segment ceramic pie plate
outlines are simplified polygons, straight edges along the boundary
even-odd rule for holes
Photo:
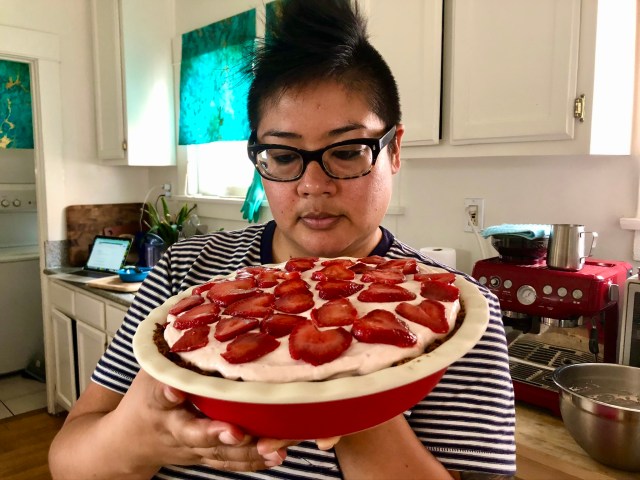
[[[435,386],[451,364],[466,354],[484,334],[489,320],[489,308],[487,300],[475,285],[458,274],[454,284],[460,291],[460,299],[465,315],[461,325],[445,342],[433,350],[404,363],[364,375],[317,381],[278,383],[228,380],[223,378],[203,375],[177,365],[160,353],[152,338],[157,324],[164,324],[169,310],[178,300],[190,294],[190,288],[154,310],[138,327],[133,340],[134,354],[141,367],[157,380],[187,393],[190,400],[201,412],[210,418],[235,424],[251,435],[262,437],[288,439],[314,439],[345,435],[364,430],[384,422],[409,409],[424,398]],[[431,271],[446,271],[434,267]]]

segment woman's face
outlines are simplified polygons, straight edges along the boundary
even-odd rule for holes
[[[307,256],[333,257],[340,256],[360,257],[368,255],[382,237],[379,227],[389,204],[392,190],[392,177],[400,168],[399,147],[404,128],[398,126],[395,154],[389,154],[389,146],[383,149],[370,173],[362,177],[344,180],[333,179],[326,175],[318,162],[310,162],[301,179],[290,182],[275,182],[262,179],[274,220],[277,224],[273,248],[274,261],[280,262],[292,257]],[[323,82],[318,84],[287,92],[275,102],[267,102],[258,126],[257,135],[259,143],[282,144],[306,150],[317,150],[333,143],[356,138],[380,138],[387,130],[380,118],[372,112],[360,93],[348,91],[336,82]]]

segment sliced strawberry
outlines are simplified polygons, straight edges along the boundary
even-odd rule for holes
[[[268,334],[257,332],[248,332],[239,335],[227,345],[226,351],[220,355],[231,364],[238,364],[253,361],[273,351],[279,346],[280,342],[276,339]]]
[[[223,313],[226,315],[253,318],[263,318],[267,316],[272,312],[275,298],[274,295],[267,293],[257,293],[250,297],[239,300],[227,306]]]
[[[418,272],[417,264],[417,260],[410,258],[406,258],[404,259],[394,259],[388,260],[377,267],[379,269],[400,269],[403,273],[408,274],[412,274]]]
[[[326,281],[321,281],[317,283],[315,288],[319,291],[319,298],[326,300],[330,300],[347,297],[360,291],[365,286],[362,284],[344,280],[328,280]]]
[[[376,282],[374,283],[393,284],[397,284],[402,283],[406,280],[405,275],[401,270],[391,269],[386,270],[375,270],[364,272],[361,278],[361,281],[367,283]]]
[[[268,334],[276,338],[279,338],[290,334],[294,327],[299,323],[306,320],[306,318],[298,315],[278,313],[274,313],[263,320],[260,324],[260,331]]]
[[[277,297],[292,293],[308,292],[310,287],[308,283],[303,280],[299,278],[292,278],[294,279],[285,280],[274,288],[274,295]]]
[[[333,259],[325,260],[320,264],[323,266],[341,265],[347,268],[351,267],[356,263],[350,259],[344,258],[339,258],[337,259]]]
[[[200,325],[185,331],[181,337],[177,340],[171,348],[171,352],[185,352],[195,350],[206,346],[209,342],[208,335],[211,328],[207,325]]]
[[[252,277],[243,277],[232,280],[226,280],[217,282],[211,287],[207,293],[209,300],[220,305],[226,306],[243,298],[253,295],[258,291],[254,288],[256,285],[256,280]]]
[[[279,297],[275,300],[275,309],[282,312],[292,314],[298,314],[313,308],[315,304],[313,295],[309,290],[296,292],[288,293]]]
[[[397,305],[395,311],[400,315],[408,320],[430,328],[435,333],[447,333],[449,330],[449,325],[445,317],[445,309],[442,303],[427,299],[416,305],[404,302]]]
[[[421,288],[420,292],[421,296],[428,299],[446,302],[453,302],[459,298],[459,290],[456,286],[447,284],[439,281],[425,281],[421,283]]]
[[[414,274],[414,280],[421,282],[426,281],[437,281],[449,284],[453,284],[456,278],[455,274],[448,272],[444,272],[440,273],[418,273]]]
[[[316,257],[299,257],[297,258],[292,258],[286,262],[284,269],[288,271],[296,271],[300,272],[312,269],[320,258]]]
[[[279,276],[278,272],[274,271],[269,271],[265,270],[265,271],[259,273],[255,276],[257,284],[257,287],[262,288],[268,288],[276,286],[279,282]]]
[[[398,285],[394,285],[378,283],[372,283],[369,287],[358,295],[357,299],[363,302],[389,302],[406,301],[415,299],[416,295],[408,290]]]
[[[335,264],[324,267],[320,270],[313,271],[311,278],[318,281],[337,280],[351,280],[355,278],[355,272],[354,272],[343,265]]]
[[[204,303],[205,299],[200,295],[192,295],[182,299],[178,302],[170,309],[168,313],[172,315],[177,315],[187,310],[196,306]]]
[[[367,264],[360,262],[357,263],[351,267],[348,268],[357,274],[361,274],[365,272],[375,270],[376,266],[374,265]]]
[[[202,325],[207,325],[213,323],[219,319],[220,307],[213,303],[206,303],[194,307],[177,316],[173,323],[174,328],[182,330]]]
[[[405,322],[396,317],[392,312],[380,309],[375,309],[365,315],[364,317],[358,318],[354,321],[351,331],[352,335],[359,341],[365,343],[378,343],[394,345],[400,347],[409,347],[414,345],[417,341],[416,335],[410,331]]]
[[[358,315],[357,310],[347,298],[340,298],[338,299],[328,301],[318,308],[314,308],[311,312],[311,317],[315,325],[319,327],[326,327],[351,325]]]
[[[270,269],[266,267],[262,266],[249,266],[240,268],[236,272],[236,278],[256,277],[260,273]]]
[[[378,255],[372,255],[374,256],[369,256],[360,258],[359,261],[360,262],[367,264],[374,265],[379,265],[387,261],[388,260],[383,257]]]
[[[216,339],[222,342],[228,341],[242,333],[247,332],[259,326],[259,320],[252,318],[245,318],[232,316],[234,317],[223,317],[216,325],[214,336]]]
[[[296,360],[301,360],[316,366],[332,361],[339,357],[350,345],[352,341],[352,337],[345,329],[341,327],[325,330],[320,330],[313,325],[310,321],[305,321],[294,328],[289,338],[289,349],[291,357]]]
[[[205,292],[206,292],[214,286],[217,282],[216,281],[212,281],[201,285],[197,286],[192,290],[192,294],[195,295],[200,295]]]

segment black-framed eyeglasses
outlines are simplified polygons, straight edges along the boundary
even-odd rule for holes
[[[310,162],[317,161],[328,176],[335,179],[348,179],[366,176],[372,169],[380,152],[389,144],[396,134],[396,126],[392,126],[381,138],[361,138],[348,140],[332,144],[318,150],[310,151],[295,148],[290,146],[274,144],[256,144],[257,136],[256,131],[252,131],[247,147],[248,155],[261,176],[268,180],[280,182],[294,181],[301,178]]]

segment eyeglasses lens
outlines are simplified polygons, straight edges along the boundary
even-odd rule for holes
[[[368,172],[371,168],[373,161],[373,154],[371,149],[368,145],[358,144],[353,144],[334,147],[323,152],[322,157],[322,162],[325,172],[336,178],[350,178],[360,176]],[[305,162],[301,154],[292,150],[278,148],[261,150],[257,155],[258,168],[268,177],[279,180],[287,180],[296,178],[302,173]],[[308,161],[315,160],[315,158],[309,158]]]

